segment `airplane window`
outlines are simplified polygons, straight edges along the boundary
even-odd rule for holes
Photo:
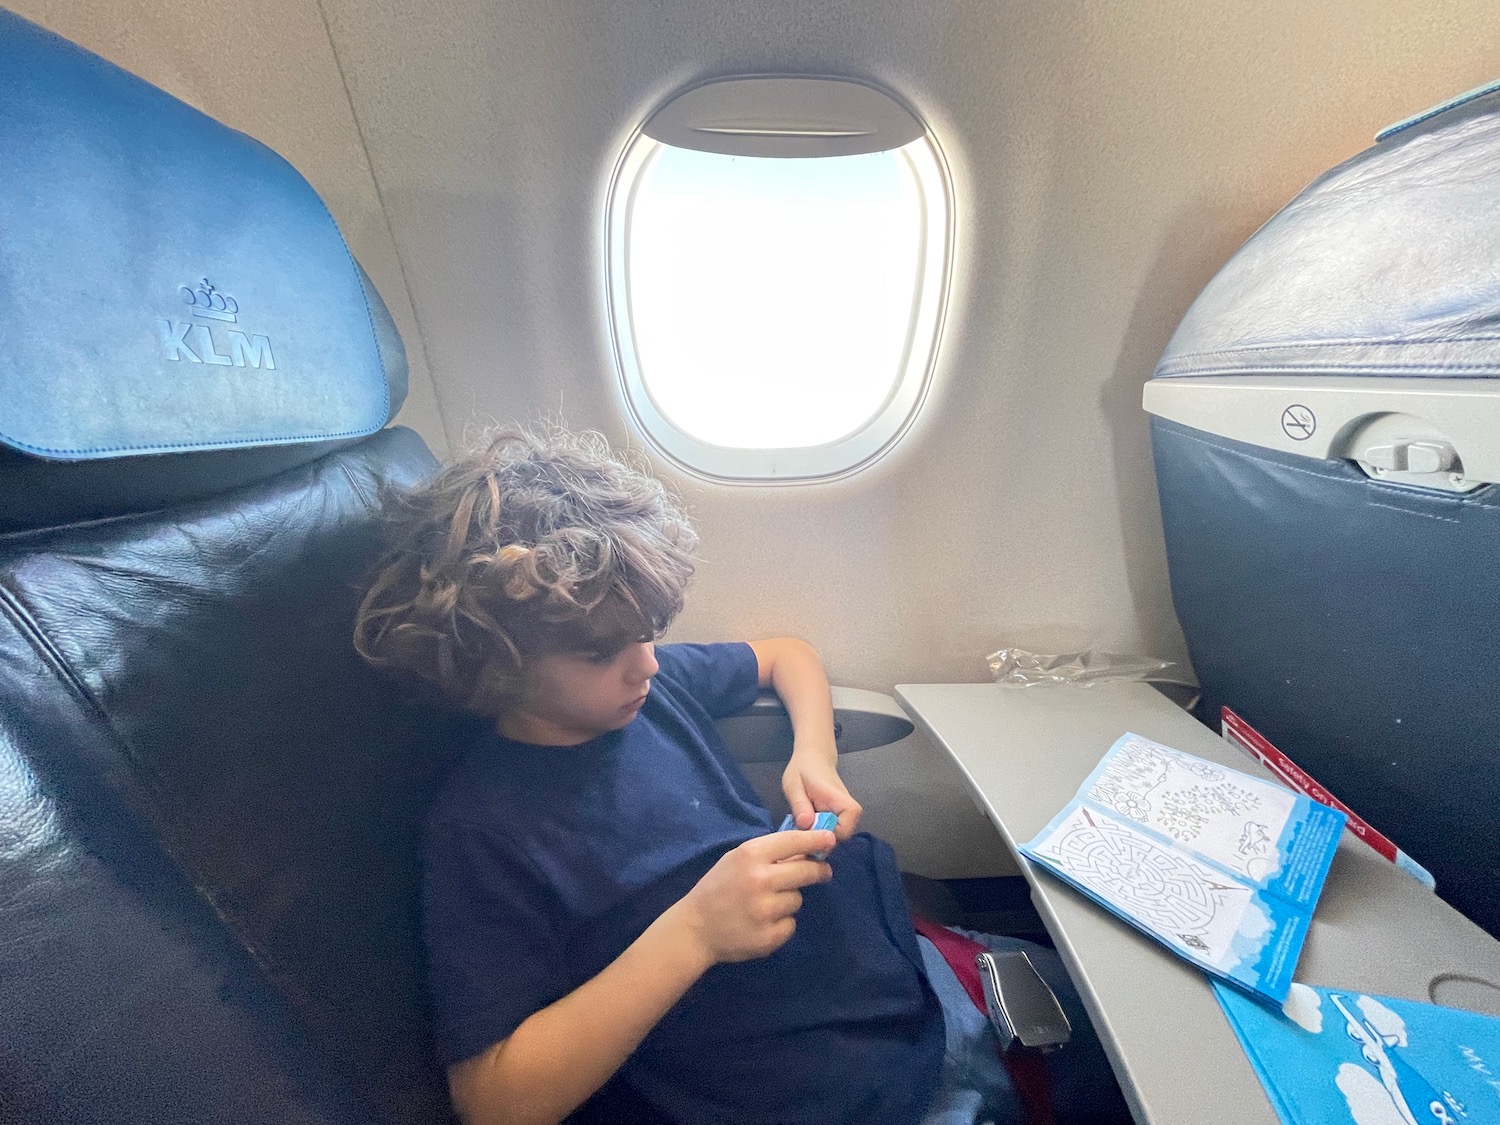
[[[610,196],[610,314],[626,401],[645,434],[666,454],[699,474],[737,480],[804,479],[845,474],[876,458],[902,434],[922,400],[933,359],[947,277],[950,208],[941,157],[918,123],[897,106],[904,121],[895,132],[863,119],[808,116],[806,90],[800,90],[796,119],[763,110],[759,118],[734,99],[708,117],[653,129],[654,116],[623,156]],[[810,84],[820,79],[746,79],[739,86],[768,82]],[[859,97],[886,96],[859,86]],[[903,143],[856,152],[893,140]]]

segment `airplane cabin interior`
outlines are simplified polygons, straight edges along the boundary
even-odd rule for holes
[[[1500,1018],[1500,17],[1478,0],[1207,6],[821,0],[811,3],[260,0],[226,8],[166,0],[6,0],[0,32],[0,1123],[455,1122],[433,1038],[419,923],[422,825],[456,744],[477,722],[392,688],[351,647],[354,610],[383,536],[382,500],[507,424],[598,430],[679,494],[699,532],[697,571],[666,642],[798,636],[819,649],[833,686],[840,774],[864,808],[860,826],[891,844],[918,914],[1031,939],[1058,951],[1135,1123],[1325,1121],[1274,1087],[1255,1041],[1192,958],[1262,936],[1192,921],[1234,897],[1156,852],[1096,839],[1115,879],[1171,901],[1170,923],[1125,923],[1106,890],[1058,880],[1034,852],[1119,739],[1132,734],[1210,787],[1235,769],[1339,812],[1282,978],[1330,992],[1321,1018],[1353,1044],[1335,1095],[1353,1123],[1500,1121],[1500,1107],[1443,1085],[1359,995]],[[793,728],[774,694],[717,725],[775,820]],[[616,1079],[568,1120],[676,1125]],[[1032,1050],[1009,1003],[1054,1003],[996,978],[988,1017]],[[1265,824],[1247,820],[1239,850],[1270,847]],[[1466,1046],[1471,1081],[1500,1071]]]

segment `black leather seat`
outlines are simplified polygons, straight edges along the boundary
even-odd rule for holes
[[[426,1036],[416,935],[416,836],[439,763],[430,717],[402,706],[354,655],[348,641],[357,577],[374,543],[371,501],[381,481],[413,479],[431,460],[413,433],[398,428],[257,484],[177,508],[12,535],[0,542],[0,938],[5,954],[0,976],[0,1118],[41,1122],[308,1122],[444,1120],[446,1101]]]
[[[423,1009],[417,922],[417,832],[441,767],[442,717],[405,704],[353,654],[349,638],[357,585],[378,539],[376,501],[381,484],[416,481],[434,462],[417,434],[384,427],[405,394],[405,358],[389,317],[313,191],[276,155],[91,55],[0,10],[0,395],[0,897],[0,1121],[61,1123],[437,1122],[451,1120]]]

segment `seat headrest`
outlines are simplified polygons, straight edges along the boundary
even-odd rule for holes
[[[20,453],[56,461],[77,462],[155,454],[328,443],[367,435],[384,427],[406,393],[405,355],[387,310],[355,261],[321,199],[296,170],[271,150],[105,61],[6,11],[0,10],[0,230],[5,232],[0,285],[0,443]]]
[[[1209,283],[1187,313],[1158,365],[1155,377],[1301,374],[1461,378],[1500,378],[1500,89],[1492,85],[1382,133],[1379,142],[1321,176],[1261,227]]]

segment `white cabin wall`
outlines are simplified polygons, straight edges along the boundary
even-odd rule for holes
[[[446,417],[502,420],[552,414],[639,443],[621,405],[606,336],[602,279],[602,209],[608,172],[633,127],[671,91],[709,76],[759,72],[823,73],[873,79],[906,99],[928,119],[952,166],[959,215],[955,280],[934,388],[921,418],[895,453],[859,476],[831,484],[733,489],[662,468],[690,500],[703,534],[703,564],[674,637],[700,639],[794,633],[818,643],[837,681],[884,690],[901,681],[984,680],[983,655],[1006,642],[1055,651],[1088,643],[1181,659],[1186,649],[1172,613],[1140,387],[1192,297],[1243,239],[1317,173],[1369,144],[1377,127],[1500,74],[1500,11],[1486,0],[1205,5],[1189,0],[1133,4],[762,0],[752,5],[701,0],[453,0],[405,6],[322,0],[408,272]],[[871,827],[891,837],[907,867],[939,876],[996,871],[999,844],[967,803],[953,769],[920,737],[844,763]]]
[[[756,489],[710,484],[660,466],[688,498],[703,532],[703,563],[674,638],[700,639],[794,633],[819,644],[837,681],[886,691],[896,682],[986,679],[982,656],[1005,642],[1052,650],[1088,643],[1179,658],[1185,650],[1170,604],[1140,387],[1191,298],[1250,232],[1320,171],[1366,146],[1378,127],[1500,74],[1500,10],[1487,0],[1337,0],[1212,6],[1186,0],[1104,5],[1046,0],[435,0],[424,4],[336,0],[256,0],[213,12],[180,0],[5,0],[23,14],[131,69],[287,155],[323,194],[393,310],[413,360],[413,394],[402,416],[439,449],[479,421],[555,415],[640,445],[623,410],[605,333],[602,273],[604,181],[632,128],[673,90],[710,76],[758,72],[826,73],[872,79],[907,100],[928,120],[952,167],[958,216],[957,256],[947,324],[928,405],[900,447],[865,473],[831,484]],[[844,763],[871,827],[892,839],[906,867],[937,876],[996,871],[999,846],[936,749],[917,737]]]
[[[260,0],[234,7],[214,7],[182,0],[3,0],[4,6],[149,81],[222,122],[260,140],[289,160],[324,198],[356,258],[372,278],[403,336],[409,363],[409,393],[396,421],[416,429],[440,456],[448,451],[447,438],[400,262],[324,22],[315,0]]]

